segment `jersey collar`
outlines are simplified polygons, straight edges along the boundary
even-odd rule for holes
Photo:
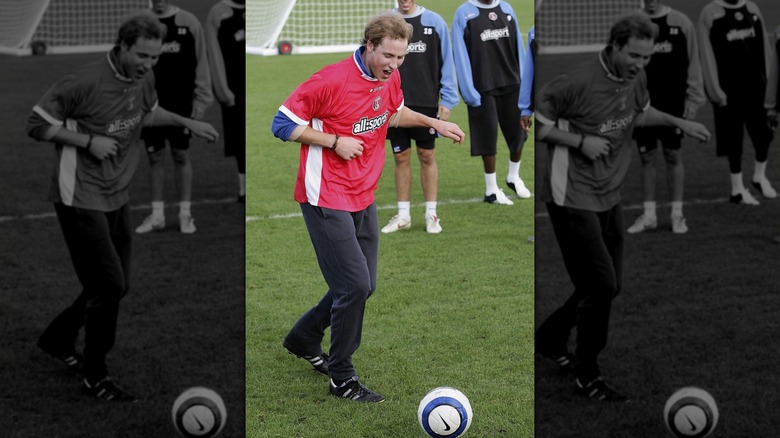
[[[599,54],[599,60],[602,67],[606,75],[610,80],[621,83],[626,82],[626,80],[612,73],[610,69],[611,63],[610,65],[608,53],[609,47],[605,47]]]
[[[379,81],[372,74],[371,76],[370,70],[366,67],[363,59],[363,55],[366,49],[366,46],[361,46],[355,51],[353,55],[353,59],[356,65],[360,70],[363,78],[367,80],[374,81]]]
[[[127,77],[120,73],[117,67],[118,63],[118,57],[117,53],[120,47],[116,46],[107,53],[107,60],[110,67],[114,74],[114,77],[121,81],[126,82],[133,82],[132,78]]]

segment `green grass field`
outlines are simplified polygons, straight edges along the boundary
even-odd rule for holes
[[[247,57],[248,105],[247,122],[248,184],[246,237],[247,437],[406,437],[425,436],[416,420],[417,405],[427,391],[438,386],[454,386],[471,398],[475,420],[468,434],[474,437],[533,437],[533,353],[532,338],[534,246],[526,240],[533,235],[533,202],[519,200],[511,207],[486,205],[482,200],[484,185],[481,160],[469,157],[468,144],[458,145],[439,139],[436,153],[440,171],[439,213],[444,231],[438,236],[425,233],[418,163],[413,159],[412,230],[380,236],[378,288],[367,307],[362,346],[353,358],[363,383],[388,397],[384,404],[367,406],[336,399],[328,394],[327,378],[312,371],[307,363],[288,354],[280,343],[295,320],[327,291],[297,204],[292,198],[300,146],[275,140],[270,131],[271,120],[281,104],[297,85],[323,66],[343,59],[347,54],[280,57]],[[392,153],[387,149],[387,163],[376,194],[381,225],[396,213]],[[524,149],[522,173],[526,181],[533,181],[533,138]],[[450,21],[457,3],[440,1],[422,3]],[[508,152],[502,138],[499,143],[498,180],[506,177]],[[465,106],[461,102],[451,118],[468,133]],[[517,2],[530,11],[531,1]]]

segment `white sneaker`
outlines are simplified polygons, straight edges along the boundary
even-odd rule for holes
[[[186,234],[191,234],[195,232],[196,228],[194,225],[194,219],[189,215],[180,215],[179,218],[180,228],[180,232]]]
[[[507,186],[515,192],[519,198],[526,199],[530,198],[532,195],[525,185],[521,178],[518,178],[513,181],[506,181]]]
[[[760,191],[764,198],[773,199],[777,197],[777,193],[766,178],[761,179],[763,180],[757,181],[753,180],[753,185],[756,189]]]
[[[730,202],[737,204],[756,205],[760,205],[759,201],[755,199],[752,195],[747,189],[743,189],[741,193],[734,194],[730,196]]]
[[[396,215],[392,217],[387,225],[381,229],[381,233],[392,233],[401,230],[405,230],[411,227],[411,217],[403,217],[399,215]]]
[[[143,220],[142,224],[138,226],[135,230],[136,233],[141,234],[147,233],[156,230],[160,230],[165,228],[165,216],[157,217],[153,215],[149,215]]]
[[[685,218],[681,215],[672,215],[671,217],[672,225],[672,229],[673,233],[679,234],[683,234],[687,233],[688,229]]]
[[[441,232],[442,230],[438,216],[430,214],[426,214],[425,218],[426,220],[426,230],[428,233],[437,234]]]
[[[637,218],[633,225],[630,226],[627,230],[628,234],[633,234],[642,232],[646,230],[651,230],[657,228],[657,219],[648,217],[643,214]]]
[[[496,193],[484,196],[484,202],[501,205],[512,205],[514,204],[504,193],[502,189],[499,189]]]

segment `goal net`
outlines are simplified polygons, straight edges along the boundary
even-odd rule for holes
[[[291,45],[292,53],[330,53],[351,51],[358,47],[362,39],[365,25],[369,18],[379,13],[396,7],[396,0],[365,0],[359,1],[337,0],[248,0],[246,24],[247,45],[246,52],[252,54],[270,55],[279,53],[278,46],[283,43]]]
[[[642,0],[603,0],[593,1],[571,0],[537,0],[537,8],[535,16],[536,28],[536,41],[539,46],[539,53],[578,53],[599,51],[605,46],[609,36],[609,31],[613,23],[620,17],[630,12],[638,11],[642,4]]]
[[[149,7],[149,0],[0,0],[0,53],[20,55],[28,55],[34,53],[81,53],[108,50],[115,42],[118,27],[125,18]]]

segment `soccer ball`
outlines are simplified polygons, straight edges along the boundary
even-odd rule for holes
[[[696,438],[702,438],[708,436],[716,427],[719,415],[716,403],[712,396],[705,390],[695,387],[684,387],[675,392],[667,401],[664,410],[664,420],[667,427],[675,437]]]
[[[459,390],[449,387],[438,387],[427,393],[420,403],[418,409],[418,420],[423,430],[431,437],[445,437],[454,438],[463,435],[470,427],[473,416],[471,405],[467,397]]]
[[[197,437],[208,438],[217,436],[225,425],[227,415],[225,405],[221,397],[213,390],[203,387],[193,387],[184,391],[174,402],[172,412],[174,426],[181,435],[188,438]]]

